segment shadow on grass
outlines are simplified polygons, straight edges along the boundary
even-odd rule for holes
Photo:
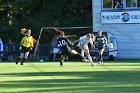
[[[101,93],[138,93],[139,90],[140,92],[140,84],[139,86],[140,79],[139,81],[140,75],[140,71],[134,71],[136,72],[130,71],[96,71],[98,72],[91,71],[81,72],[83,71],[78,71],[76,72],[39,72],[21,73],[10,73],[0,74],[1,77],[8,77],[9,75],[9,78],[14,77],[14,78],[18,77],[25,78],[23,77],[29,78],[27,77],[32,77],[32,80],[18,80],[20,79],[9,81],[4,81],[0,83],[0,88],[4,88],[9,89],[13,88],[14,89],[27,88],[31,89],[30,88],[33,90],[26,90],[20,91],[20,92],[21,93],[36,93],[45,92],[50,93],[48,92],[65,93],[74,93],[71,91],[75,91],[75,93],[94,93],[92,92]],[[33,77],[42,77],[46,77],[45,79],[43,78],[36,79]],[[8,91],[6,92],[13,93],[19,93],[19,92],[19,91],[16,92]]]

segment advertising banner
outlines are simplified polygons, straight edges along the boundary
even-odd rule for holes
[[[126,12],[101,12],[101,22],[102,24],[115,23],[140,23],[140,11],[128,11]]]

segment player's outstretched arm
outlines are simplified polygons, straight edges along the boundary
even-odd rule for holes
[[[75,45],[70,41],[67,37],[67,41],[69,45]]]
[[[76,39],[78,40],[73,41],[74,44],[80,41],[80,39]]]

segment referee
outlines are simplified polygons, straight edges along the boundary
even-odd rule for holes
[[[20,43],[20,47],[19,48],[21,52],[20,55],[21,56],[17,59],[16,63],[17,65],[20,60],[21,62],[20,66],[21,64],[22,66],[24,62],[28,57],[30,50],[32,50],[33,46],[33,37],[31,35],[31,31],[29,28],[28,30],[24,29],[25,30],[25,34]]]

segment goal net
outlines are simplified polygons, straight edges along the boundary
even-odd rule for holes
[[[65,32],[65,36],[67,37],[72,41],[76,40],[79,37],[86,34],[90,32],[94,32],[92,30],[92,26],[87,26],[89,27],[45,27],[41,28],[40,33],[38,37],[37,44],[36,42],[35,50],[34,52],[36,57],[40,59],[47,60],[49,60],[49,57],[52,53],[54,43],[53,45],[53,43],[54,39],[57,35],[55,31],[54,32],[54,28],[61,30]]]

